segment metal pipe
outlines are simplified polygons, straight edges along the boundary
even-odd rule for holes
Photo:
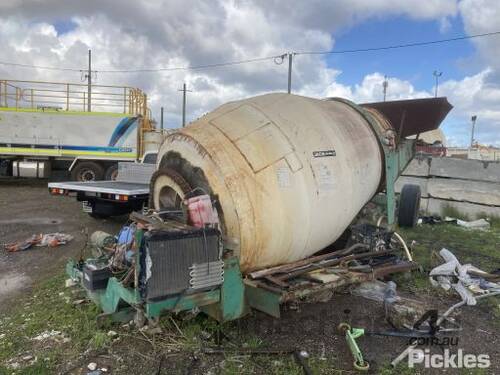
[[[413,262],[413,258],[409,249],[407,246],[407,245],[403,238],[396,232],[393,232],[394,236],[397,238],[404,248],[407,259],[411,262]]]

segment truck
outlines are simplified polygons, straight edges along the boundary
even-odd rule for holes
[[[144,155],[140,162],[119,162],[117,174],[115,180],[98,181],[82,181],[52,182],[48,183],[49,194],[61,196],[74,196],[78,201],[82,202],[83,211],[87,213],[94,218],[104,218],[123,215],[135,211],[141,211],[147,207],[149,196],[149,189],[151,176],[154,173],[157,156],[157,151],[148,151]]]
[[[53,170],[64,170],[70,172],[71,180],[79,181],[108,180],[116,178],[119,162],[140,160],[145,151],[157,148],[162,137],[161,131],[155,129],[147,103],[147,95],[139,89],[125,86],[95,85],[71,83],[30,81],[0,79],[0,175],[19,177],[50,178]]]

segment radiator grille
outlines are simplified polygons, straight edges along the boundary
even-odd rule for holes
[[[141,249],[141,261],[140,288],[142,297],[147,300],[154,300],[191,290],[220,284],[222,277],[222,270],[216,265],[220,258],[221,251],[218,231],[214,229],[195,229],[188,231],[162,231],[148,232],[145,236],[144,243]],[[199,272],[203,270],[203,264],[206,271],[213,270],[204,277]],[[198,276],[193,283],[193,271]],[[207,270],[207,262],[211,265]]]

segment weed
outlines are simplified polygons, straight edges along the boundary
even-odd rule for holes
[[[378,374],[381,375],[411,375],[416,374],[418,373],[416,369],[408,367],[408,366],[403,360],[403,362],[398,364],[396,367],[392,367],[391,364],[387,364],[378,370]]]
[[[100,331],[97,331],[91,339],[90,342],[90,346],[92,349],[99,350],[104,348],[110,344],[111,340],[109,336],[105,333]]]
[[[455,207],[449,204],[443,204],[441,208],[442,216],[445,217],[450,217],[468,221],[470,218],[468,214],[462,212],[458,209]]]

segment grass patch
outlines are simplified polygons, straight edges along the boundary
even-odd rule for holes
[[[460,210],[453,206],[449,204],[443,204],[441,208],[442,217],[446,217],[457,218],[462,220],[469,221],[470,219],[469,215],[462,212]]]
[[[442,248],[446,248],[454,253],[455,255],[462,264],[470,263],[485,271],[489,271],[500,263],[500,252],[497,250],[500,246],[500,227],[492,226],[490,230],[485,231],[477,230],[469,230],[453,224],[437,224],[435,225],[422,225],[412,228],[399,228],[398,230],[403,236],[408,244],[414,243],[413,247],[414,257],[426,270],[430,270],[434,266],[432,256],[432,252],[439,252]]]
[[[7,316],[1,319],[0,330],[0,373],[41,374],[54,372],[56,363],[63,363],[66,358],[80,354],[89,348],[102,348],[107,338],[106,333],[99,331],[96,325],[96,317],[99,313],[98,307],[91,303],[75,306],[71,303],[75,298],[73,291],[78,292],[78,290],[64,288],[64,281],[65,277],[61,275],[50,279],[36,286],[33,295],[27,298],[12,309]],[[14,371],[5,365],[9,360],[19,363],[20,368]],[[39,340],[33,339],[44,332],[51,337]],[[22,357],[30,355],[37,360],[23,362]]]
[[[304,373],[302,367],[297,364],[291,354],[287,356],[282,355],[278,356],[269,355],[249,356],[225,356],[224,360],[221,366],[223,375],[253,374],[286,375],[301,375]],[[314,375],[329,375],[346,373],[347,372],[336,368],[335,360],[332,358],[320,358],[315,356],[311,356],[305,360]]]
[[[410,375],[417,374],[418,372],[416,368],[409,368],[406,361],[401,361],[397,366],[393,368],[389,363],[385,365],[378,370],[378,374],[381,375]]]

